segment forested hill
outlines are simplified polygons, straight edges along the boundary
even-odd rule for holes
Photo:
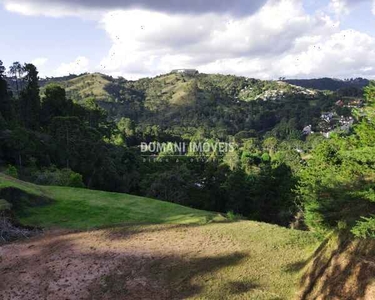
[[[272,129],[282,120],[288,120],[293,119],[295,129],[300,131],[308,124],[318,124],[321,112],[330,110],[338,96],[295,86],[279,81],[264,81],[237,76],[202,74],[192,76],[181,74],[167,74],[151,78],[146,78],[135,81],[129,81],[123,78],[114,78],[98,73],[60,78],[52,78],[40,81],[42,96],[44,92],[43,87],[51,83],[57,83],[67,91],[67,97],[75,102],[85,106],[99,105],[108,115],[111,120],[118,121],[122,118],[127,118],[142,126],[155,125],[168,130],[171,135],[193,135],[197,128],[207,129],[212,133],[210,137],[224,138],[229,134],[234,135],[243,131],[254,131],[258,133],[264,133]]]
[[[318,79],[291,79],[283,80],[284,82],[298,86],[311,89],[323,90],[336,91],[340,89],[357,88],[363,88],[369,84],[369,80],[363,78],[359,78],[343,80],[330,78],[320,78]]]

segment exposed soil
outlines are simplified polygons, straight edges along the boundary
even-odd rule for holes
[[[332,300],[371,300],[375,299],[375,259],[375,242],[370,240],[353,240],[343,236],[336,239],[332,238],[326,240],[311,258],[309,263],[309,267],[302,278],[301,283],[302,288],[298,299],[305,300],[323,300],[327,299]]]
[[[203,233],[200,227],[163,225],[157,226],[128,227],[124,228],[86,232],[49,231],[40,236],[0,247],[0,299],[52,299],[57,300],[64,299],[183,299],[197,294],[202,287],[193,281],[196,276],[204,276],[217,269],[240,263],[244,256],[236,242],[224,236],[211,236]]]

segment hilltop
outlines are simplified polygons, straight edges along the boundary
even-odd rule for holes
[[[361,97],[361,89],[368,81],[363,80],[339,81],[332,79],[269,81],[230,75],[196,73],[192,74],[176,73],[172,72],[151,78],[145,78],[133,81],[122,78],[116,78],[99,73],[74,75],[62,77],[41,79],[40,84],[42,97],[47,86],[52,83],[58,84],[65,89],[68,98],[83,106],[90,107],[95,104],[107,115],[110,120],[117,122],[123,118],[130,119],[142,131],[150,131],[146,127],[158,126],[160,130],[167,130],[169,135],[189,138],[199,128],[206,128],[214,133],[212,137],[222,137],[239,133],[253,131],[261,135],[275,128],[281,121],[293,118],[295,129],[301,132],[308,124],[315,128],[319,126],[321,114],[333,110],[336,102],[346,96],[356,96]],[[335,92],[339,88],[348,86],[358,88],[355,92],[351,90],[342,90]],[[15,83],[8,78],[11,90],[15,91]]]
[[[318,124],[321,113],[329,110],[340,97],[317,90],[306,88],[280,81],[268,81],[230,75],[210,74],[194,74],[172,73],[133,81],[122,78],[115,78],[98,73],[58,78],[51,78],[41,81],[43,95],[45,86],[51,83],[57,83],[66,90],[67,97],[84,106],[93,101],[113,120],[118,121],[122,118],[128,118],[137,124],[142,124],[143,129],[148,126],[158,126],[162,129],[167,129],[174,135],[189,135],[198,127],[206,127],[216,131],[225,131],[229,134],[253,130],[260,133],[270,130],[284,118],[288,119],[291,115],[295,115],[297,129],[301,131],[307,124]]]
[[[308,95],[313,96],[318,94],[318,91],[313,91],[307,88],[303,88],[297,84],[293,85],[282,81],[270,81],[231,75],[211,74],[189,74],[174,72],[150,78],[145,78],[134,81],[121,78],[116,78],[99,73],[75,75],[44,79],[40,81],[42,87],[52,83],[57,83],[66,89],[68,96],[75,101],[79,102],[94,96],[97,100],[120,102],[143,94],[146,98],[150,98],[156,95],[161,96],[163,100],[172,104],[184,104],[189,97],[197,98],[206,97],[220,90],[230,97],[243,101],[264,100],[278,100],[293,95]],[[200,90],[201,94],[193,93]]]

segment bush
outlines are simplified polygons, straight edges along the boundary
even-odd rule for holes
[[[5,174],[14,178],[18,178],[18,171],[16,167],[11,165],[8,165],[7,169],[5,170]]]
[[[366,238],[370,238],[374,239],[375,237],[375,218],[373,217],[362,217],[361,220],[357,221],[356,225],[352,228],[351,232],[352,232],[354,236],[365,239]]]
[[[241,215],[237,214],[232,211],[228,211],[226,214],[227,219],[231,221],[235,221],[240,220],[243,218]]]
[[[69,176],[69,180],[67,184],[67,186],[80,188],[84,187],[82,175],[78,173],[72,172],[72,170]]]
[[[75,187],[84,187],[82,175],[71,170],[66,168],[61,170],[54,167],[51,168],[42,170],[43,171],[37,171],[34,175],[34,183],[42,185],[62,186]]]
[[[261,157],[262,161],[265,162],[269,162],[271,159],[270,155],[268,153],[264,153]]]

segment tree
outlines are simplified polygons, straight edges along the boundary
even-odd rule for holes
[[[5,120],[10,121],[13,116],[13,109],[10,95],[9,95],[7,82],[4,78],[5,68],[3,65],[2,61],[0,59],[0,116],[4,118]]]
[[[9,73],[14,77],[16,82],[17,96],[19,96],[20,91],[19,82],[19,78],[20,80],[24,72],[24,68],[22,66],[19,62],[14,62],[12,66],[9,67]]]
[[[192,182],[194,178],[189,170],[185,166],[181,166],[165,172],[155,174],[149,178],[149,181],[147,181],[147,196],[155,198],[165,200],[170,202],[188,205],[189,199],[189,192],[192,187]]]
[[[263,147],[267,150],[268,150],[271,155],[276,151],[277,147],[278,141],[277,139],[273,137],[269,137],[263,141]]]
[[[42,125],[48,125],[51,121],[53,117],[62,116],[67,116],[71,115],[73,107],[73,102],[67,99],[65,90],[56,84],[51,84],[46,87],[45,96],[42,100],[41,115]]]
[[[237,151],[233,150],[235,151],[230,151],[226,153],[223,159],[223,162],[227,165],[228,165],[231,171],[235,170],[239,165],[240,163],[240,159],[238,154]]]
[[[374,110],[375,86],[371,85],[366,89],[367,105],[363,110],[363,116],[360,124],[355,126],[353,135],[347,136],[341,136],[337,135],[321,144],[314,150],[306,168],[300,174],[300,180],[298,190],[304,211],[306,225],[312,230],[319,232],[323,234],[337,227],[338,223],[346,222],[346,227],[359,237],[375,237],[375,224],[373,215],[375,214],[375,138],[375,122],[372,114]]]
[[[5,71],[6,70],[4,66],[3,67],[3,63],[0,59],[0,79],[3,79]]]
[[[60,163],[65,162],[65,167],[69,169],[72,165],[77,165],[78,163],[80,151],[80,146],[89,136],[85,137],[83,124],[78,118],[74,117],[53,117],[50,127],[50,132],[52,136],[55,140],[57,146],[56,149],[58,159]]]
[[[94,128],[98,128],[100,122],[101,122],[106,118],[106,114],[104,110],[98,105],[95,98],[94,97],[90,97],[85,100],[84,105],[83,105],[87,112],[88,116],[88,120],[89,126]]]
[[[10,135],[5,141],[6,146],[7,150],[6,153],[13,158],[13,162],[15,162],[20,168],[24,166],[27,161],[26,157],[30,157],[32,153],[36,150],[35,139],[28,131],[20,127],[18,127],[12,130]]]
[[[226,207],[226,212],[232,211],[237,214],[250,215],[248,214],[254,213],[252,202],[250,178],[246,174],[242,169],[237,169],[230,173],[226,179],[222,186],[225,192],[227,200]]]
[[[33,64],[25,64],[23,69],[26,74],[23,79],[26,85],[25,89],[23,89],[20,95],[20,104],[21,120],[24,126],[31,129],[35,129],[39,126],[40,112],[40,100],[38,78],[38,72],[36,68]]]
[[[121,145],[125,144],[131,146],[136,144],[135,128],[135,124],[134,123],[131,119],[127,118],[122,118],[118,121],[117,125],[117,129],[118,133],[115,137],[115,143],[119,145]]]

